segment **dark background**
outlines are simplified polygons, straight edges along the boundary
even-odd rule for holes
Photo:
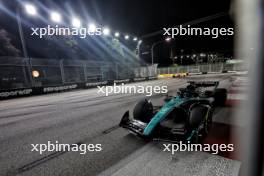
[[[21,5],[26,2],[30,2],[38,7],[38,12],[48,20],[49,15],[45,8],[49,10],[55,10],[61,13],[64,21],[70,24],[70,17],[76,15],[82,19],[83,23],[95,22],[96,24],[109,27],[113,33],[115,31],[133,36],[141,37],[149,33],[161,30],[165,27],[172,27],[183,23],[222,12],[226,12],[227,15],[219,18],[198,24],[192,27],[235,27],[232,20],[231,5],[230,0],[199,1],[189,0],[182,1],[168,0],[101,0],[64,0],[22,1],[18,1],[2,0],[0,13],[0,29],[4,29],[7,33],[11,45],[20,50],[17,55],[22,56],[21,47],[18,31],[17,23],[15,17],[16,8],[20,8],[22,19],[27,23],[23,27],[28,51],[30,57],[43,58],[70,58],[98,60],[111,57],[107,51],[106,47],[100,47],[92,38],[82,39],[75,38],[73,39],[77,44],[73,51],[66,49],[62,42],[51,42],[50,39],[41,39],[29,37],[30,27],[36,27],[47,26],[47,23],[36,18],[30,17],[23,13],[23,9],[21,9]],[[211,52],[220,53],[228,56],[233,55],[233,36],[222,36],[217,39],[212,39],[211,36],[183,36],[177,38],[168,44],[162,44],[155,48],[155,54],[161,64],[169,64],[171,52],[175,55],[182,54],[190,54],[200,52]],[[148,53],[152,44],[165,38],[160,34],[147,38],[143,38],[142,52]],[[135,50],[136,44],[132,42],[127,42],[123,41],[125,46],[127,46],[131,51]],[[150,62],[150,54],[141,55],[145,61]],[[12,55],[12,52],[5,54]],[[59,41],[65,39],[55,39]]]

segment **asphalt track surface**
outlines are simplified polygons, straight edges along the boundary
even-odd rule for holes
[[[0,175],[67,175],[71,176],[92,175],[104,175],[127,176],[146,175],[150,176],[167,175],[175,175],[179,176],[188,175],[237,175],[240,167],[240,162],[235,160],[224,158],[224,157],[203,152],[178,152],[173,155],[167,152],[163,152],[162,144],[157,142],[147,142],[136,137],[127,131],[116,126],[119,122],[121,117],[126,110],[132,109],[137,101],[147,96],[140,94],[112,94],[107,97],[101,94],[97,94],[98,88],[93,89],[79,90],[68,92],[13,99],[1,101],[0,112]],[[89,152],[84,155],[79,154],[79,152],[46,152],[41,155],[37,152],[32,152],[31,144],[47,144],[48,141],[70,144],[74,143],[97,144],[102,144],[103,151],[97,152]],[[183,79],[170,79],[156,80],[138,83],[133,83],[139,85],[168,85],[169,93],[175,95],[179,87],[185,87],[187,80],[219,80],[222,87],[228,87],[232,81],[233,74],[220,74],[216,75],[201,75],[193,76]],[[230,110],[218,109],[214,121],[219,118],[222,122],[230,118]],[[151,99],[154,105],[160,105],[163,101],[164,95],[154,95]]]

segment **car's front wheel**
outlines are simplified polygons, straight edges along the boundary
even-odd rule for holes
[[[144,100],[140,100],[136,105],[133,112],[134,119],[147,123],[151,120],[153,113],[153,107],[152,103],[148,100],[146,99],[142,99]]]

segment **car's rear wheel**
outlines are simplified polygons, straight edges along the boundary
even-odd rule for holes
[[[192,140],[191,138],[191,143],[196,144],[202,143],[201,142],[201,137],[198,132],[195,132],[193,135]]]
[[[212,117],[209,111],[210,111],[208,105],[200,104],[195,104],[190,107],[189,121],[189,125],[190,129],[197,131],[193,134],[192,139],[191,141],[194,143],[199,143],[207,134],[209,130],[211,125]]]
[[[209,132],[212,125],[212,112],[209,111],[207,115],[207,119],[206,117],[203,127],[204,126],[203,130],[202,131],[203,138],[207,136]]]
[[[147,123],[151,120],[153,113],[153,106],[151,102],[146,99],[142,99],[144,100],[140,100],[136,105],[133,112],[134,119],[139,120],[143,122]]]
[[[189,124],[191,128],[198,128],[198,127],[204,119],[206,116],[208,111],[208,107],[206,105],[200,104],[195,104],[190,107],[189,120]]]

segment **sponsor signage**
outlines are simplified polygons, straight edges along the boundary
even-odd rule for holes
[[[77,84],[74,84],[70,85],[59,86],[53,87],[47,87],[43,88],[43,93],[45,93],[54,92],[68,90],[75,89],[79,86]]]
[[[124,79],[120,80],[114,80],[114,83],[126,83],[130,81],[129,79]]]
[[[75,84],[64,85],[58,86],[41,87],[29,88],[25,88],[9,90],[4,90],[0,91],[0,99],[10,98],[15,97],[24,96],[34,94],[50,93],[54,92],[65,91],[83,87],[83,83],[77,83]],[[132,81],[133,82],[149,80],[156,79],[156,77],[144,77],[140,78],[125,79],[119,80],[106,81],[96,82],[88,82],[84,84],[84,88],[88,88],[92,87],[108,85],[109,84],[127,83]]]
[[[27,89],[25,89],[13,90],[0,92],[0,98],[5,98],[18,96],[29,95],[33,92],[33,89],[29,88]]]
[[[101,81],[103,82],[97,82],[87,83],[86,82],[85,87],[93,87],[100,86],[108,84],[108,81]]]

